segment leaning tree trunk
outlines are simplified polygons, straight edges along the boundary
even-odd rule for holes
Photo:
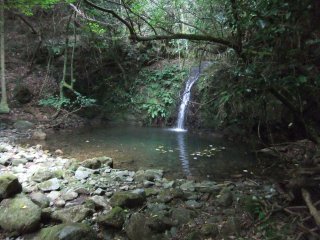
[[[0,0],[0,65],[1,85],[1,96],[2,94],[0,105],[0,113],[8,113],[10,110],[7,103],[6,83],[5,82],[5,56],[4,37],[4,0]]]

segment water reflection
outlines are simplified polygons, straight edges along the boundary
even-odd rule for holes
[[[184,132],[177,132],[177,137],[179,152],[179,158],[181,162],[183,173],[187,176],[192,176],[189,164],[189,156],[187,151],[186,142],[186,133]]]

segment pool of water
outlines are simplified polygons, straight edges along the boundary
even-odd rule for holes
[[[207,179],[214,180],[227,178],[233,175],[249,171],[249,173],[255,169],[256,162],[252,156],[248,154],[244,146],[229,142],[218,136],[212,135],[201,135],[188,132],[176,132],[169,129],[153,128],[125,127],[102,127],[98,128],[92,128],[80,129],[69,132],[59,132],[48,136],[48,139],[43,144],[45,149],[53,151],[60,148],[66,156],[82,160],[103,155],[112,157],[114,160],[114,168],[123,168],[131,170],[154,168],[165,170],[167,178],[193,177],[197,179]]]

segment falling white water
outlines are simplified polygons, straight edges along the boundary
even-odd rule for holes
[[[184,128],[185,122],[185,117],[188,104],[190,100],[191,90],[191,89],[194,84],[199,78],[202,70],[210,65],[210,62],[205,62],[200,64],[200,66],[192,68],[188,79],[187,80],[185,88],[182,97],[181,106],[180,104],[179,110],[177,123],[177,127],[173,130],[179,132],[188,131]]]

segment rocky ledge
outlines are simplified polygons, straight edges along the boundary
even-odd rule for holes
[[[273,198],[277,194],[271,184],[254,182],[246,179],[236,182],[227,182],[218,183],[211,181],[198,182],[186,179],[170,180],[166,179],[162,170],[152,169],[133,171],[113,169],[113,162],[111,158],[107,157],[92,158],[82,162],[57,156],[43,150],[41,145],[25,148],[2,140],[0,146],[0,238],[18,239],[70,240],[89,239],[129,239],[133,240],[168,239],[237,239],[241,236],[245,236],[253,221],[246,209],[260,199]]]

